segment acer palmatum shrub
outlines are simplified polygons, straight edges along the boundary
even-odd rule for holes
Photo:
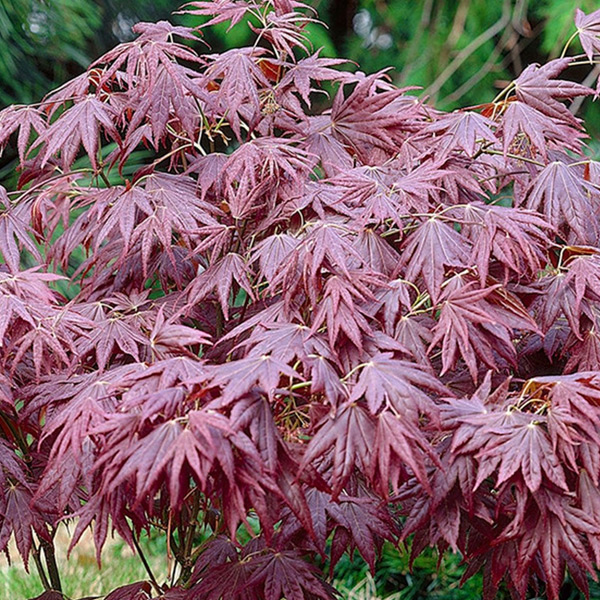
[[[467,576],[483,571],[485,598],[493,598],[501,586],[520,599],[531,590],[556,599],[566,572],[584,592],[600,558],[600,164],[583,155],[585,131],[566,103],[593,90],[558,77],[573,63],[592,62],[600,52],[600,11],[575,16],[585,55],[527,67],[493,102],[445,115],[388,81],[387,75],[345,71],[343,60],[321,58],[303,32],[314,12],[296,0],[190,2],[189,3],[183,10],[206,17],[205,24],[246,21],[257,37],[252,47],[199,55],[190,46],[203,30],[161,23],[136,25],[137,39],[102,55],[86,72],[33,106],[11,106],[0,113],[0,142],[16,144],[21,161],[18,189],[1,192],[0,269],[1,393],[0,398],[0,548],[13,537],[25,563],[33,561],[47,590],[61,590],[53,543],[58,523],[73,520],[72,546],[90,526],[99,552],[113,530],[136,549],[143,530],[161,530],[168,541],[169,580],[140,582],[111,592],[107,599],[312,600],[336,596],[318,566],[357,550],[373,570],[381,543],[411,540],[413,557],[429,546],[462,554]],[[139,168],[141,148],[151,157]]]

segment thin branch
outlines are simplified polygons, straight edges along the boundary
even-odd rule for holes
[[[516,53],[520,57],[521,53],[536,39],[542,27],[540,23],[531,33],[530,37],[523,38],[511,49],[511,53],[502,60],[497,66],[500,70],[507,68],[512,62],[514,66],[514,70],[518,75],[521,70],[515,62],[515,48],[517,49]],[[487,74],[485,71],[488,63],[486,62],[480,70],[466,82],[449,95],[442,99],[440,102],[453,102],[458,100]],[[510,88],[506,87],[501,94]],[[456,94],[460,91],[460,95]],[[495,98],[498,100],[499,96]]]
[[[462,50],[457,55],[438,77],[423,93],[425,95],[433,96],[439,92],[442,87],[469,57],[479,48],[503,30],[510,21],[511,14],[510,11],[510,0],[504,0],[502,15],[500,19],[489,28],[483,32]]]
[[[418,52],[419,47],[424,33],[430,25],[433,6],[433,0],[425,0],[418,28],[416,32],[412,37],[410,48],[407,54],[405,62],[405,66],[400,74],[400,82],[404,81],[407,77],[414,65],[413,64]]]
[[[561,59],[565,57],[568,49],[570,45],[579,34],[579,30],[576,30],[569,38],[566,43],[560,55]]]
[[[524,162],[538,166],[542,168],[546,167],[547,165],[538,161],[523,156],[510,153],[505,153],[501,151],[493,150],[489,149],[485,149],[482,153],[493,155],[505,156],[513,159],[519,161]]]
[[[98,172],[98,174],[106,186],[107,187],[111,187],[111,185],[110,181],[105,173],[103,168],[100,168]]]
[[[418,28],[412,37],[404,61],[404,66],[398,78],[398,83],[403,84],[414,69],[427,59],[427,53],[419,51],[421,45],[421,41],[426,30],[430,28],[432,17],[434,0],[425,0]],[[420,53],[420,60],[418,58]]]
[[[471,0],[461,0],[457,9],[455,15],[452,27],[447,39],[444,45],[448,47],[449,50],[455,47],[463,33],[471,3]]]
[[[147,560],[139,543],[136,536],[135,531],[132,530],[132,539],[137,552],[140,559],[148,575],[150,581],[156,590],[159,594],[163,592],[162,587],[158,583]]]
[[[43,565],[41,560],[40,551],[32,539],[32,553],[38,574],[40,578],[42,585],[46,591],[51,590],[51,586],[48,580],[48,578],[44,570]]]
[[[596,78],[600,76],[600,64],[596,64],[581,84],[585,86],[590,87]],[[575,115],[579,110],[584,102],[586,97],[582,96],[577,96],[572,102],[569,107],[570,112]]]
[[[62,585],[54,548],[53,542],[49,542],[43,539],[40,539],[40,544],[44,551],[44,555],[52,589],[62,593]]]
[[[465,95],[469,91],[497,66],[496,62],[500,56],[502,51],[506,44],[508,35],[504,34],[482,67],[471,77],[454,91],[439,101],[441,105],[447,102],[455,102]]]

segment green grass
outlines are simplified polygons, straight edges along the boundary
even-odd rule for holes
[[[340,593],[341,600],[480,600],[482,596],[482,576],[478,575],[459,586],[465,567],[457,555],[446,553],[440,560],[436,551],[427,549],[418,557],[410,570],[408,551],[385,544],[374,577],[369,572],[366,564],[357,553],[353,559],[345,555],[335,569],[333,585]],[[69,536],[63,530],[59,535],[57,547],[59,564],[65,595],[73,600],[91,596],[101,598],[116,588],[148,577],[140,561],[125,543],[117,539],[108,541],[102,555],[102,569],[98,568],[91,536],[86,534],[67,560],[66,553]],[[30,573],[26,573],[19,560],[15,558],[15,564],[11,567],[0,561],[0,600],[29,600],[41,594],[43,589],[31,560]],[[142,536],[140,544],[158,582],[162,584],[168,577],[167,550],[163,535]],[[583,600],[583,595],[568,581],[560,597],[569,600]],[[591,582],[591,598],[600,598],[600,585]],[[507,600],[510,596],[502,589],[497,600]]]
[[[102,569],[97,566],[93,545],[89,539],[85,539],[73,551],[68,560],[66,556],[67,541],[62,548],[58,546],[58,558],[64,594],[75,600],[87,596],[103,596],[119,586],[149,578],[140,561],[125,543],[116,540],[108,543],[102,555]],[[35,565],[31,559],[28,574],[21,565],[20,561],[17,557],[12,566],[0,564],[0,598],[14,600],[28,600],[41,594],[44,590],[36,571]],[[166,578],[166,549],[162,540],[142,538],[141,545],[155,575],[160,583]]]
[[[386,542],[377,565],[374,577],[369,574],[368,567],[362,558],[356,554],[352,560],[348,555],[342,557],[335,570],[335,586],[342,594],[343,600],[480,600],[482,593],[482,579],[479,574],[460,585],[461,578],[466,568],[457,554],[447,553],[440,558],[435,550],[427,549],[416,558],[411,568],[408,548],[397,548]]]

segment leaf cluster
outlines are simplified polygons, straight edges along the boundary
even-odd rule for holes
[[[518,599],[533,588],[556,600],[566,571],[584,593],[600,559],[600,357],[597,332],[600,306],[599,164],[584,155],[585,128],[566,103],[595,91],[560,77],[575,60],[567,57],[528,67],[490,104],[445,114],[390,82],[385,73],[354,73],[311,49],[305,30],[317,16],[298,0],[191,1],[182,10],[206,18],[203,27],[191,28],[165,22],[137,24],[135,41],[120,44],[37,105],[9,107],[0,113],[0,147],[15,143],[21,159],[18,189],[0,192],[0,529],[0,549],[13,537],[25,563],[32,556],[48,593],[60,594],[60,576],[51,551],[58,522],[76,518],[71,548],[91,526],[98,554],[113,531],[139,551],[140,532],[158,527],[167,538],[172,570],[168,581],[148,580],[115,590],[105,599],[312,600],[336,595],[315,564],[327,558],[332,570],[343,555],[358,552],[374,572],[381,545],[411,539],[413,560],[428,546],[460,552],[468,565],[465,577],[484,572],[484,598],[493,598],[502,584]],[[219,54],[195,51],[204,27],[247,22],[256,43]],[[600,11],[576,16],[587,58],[596,59]],[[131,174],[127,167],[143,148],[151,159]],[[328,108],[322,102],[326,85],[334,89]]]

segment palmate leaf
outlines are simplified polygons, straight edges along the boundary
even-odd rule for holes
[[[167,68],[175,68],[173,64],[174,59],[179,59],[193,64],[201,61],[191,48],[173,41],[174,36],[182,37],[189,40],[196,40],[197,37],[192,29],[180,26],[175,26],[165,20],[157,23],[139,23],[133,26],[134,32],[140,36],[137,40],[120,44],[96,60],[90,67],[100,67],[104,65],[98,84],[99,88],[115,79],[115,75],[125,67],[123,79],[129,91],[140,87],[145,90],[152,89],[158,68],[160,64]],[[195,89],[190,81],[189,86],[191,90]]]
[[[286,233],[275,234],[264,239],[255,247],[253,254],[253,260],[258,260],[259,264],[259,274],[266,279],[268,283],[271,283],[282,266],[287,260],[292,251],[298,246],[301,240]]]
[[[265,26],[258,28],[250,25],[251,29],[259,35],[264,37],[269,41],[276,53],[285,56],[294,56],[294,49],[297,48],[308,54],[309,50],[309,41],[305,30],[306,26],[312,23],[319,23],[319,21],[302,13],[297,12],[291,11],[274,11],[269,13],[268,20]],[[284,3],[289,3],[289,0],[284,0]],[[285,8],[291,8],[291,4]]]
[[[4,148],[7,144],[10,137],[14,132],[18,130],[17,147],[20,161],[24,162],[27,147],[31,139],[33,131],[38,135],[42,134],[47,128],[47,123],[38,109],[31,106],[10,106],[0,111],[0,148]]]
[[[547,274],[530,287],[533,293],[541,292],[532,303],[532,309],[543,332],[547,333],[563,314],[572,332],[576,337],[580,338],[580,323],[581,315],[580,306],[577,302],[577,297],[571,280],[570,285],[564,285],[564,275],[559,273]]]
[[[296,553],[292,551],[267,553],[252,560],[253,572],[246,583],[246,587],[263,590],[261,596],[267,600],[279,600],[284,597],[288,600],[306,600],[306,598],[319,598],[325,600],[335,599],[337,595],[333,588],[318,578],[318,572],[316,568],[312,567]]]
[[[315,161],[313,157],[290,141],[278,139],[258,139],[244,143],[231,155],[223,166],[222,175],[224,180],[231,213],[235,218],[242,218],[246,216],[254,209],[255,199],[266,191],[275,188],[285,182],[289,182],[299,184],[303,182],[310,171]]]
[[[60,364],[67,368],[74,364],[77,354],[76,346],[78,340],[86,335],[89,324],[86,320],[62,309],[51,305],[37,304],[32,303],[28,305],[29,318],[25,320],[27,324],[22,327],[15,327],[12,331],[13,335],[2,358],[5,365],[10,361],[10,367],[13,374],[22,362],[32,361],[36,380],[40,380],[42,372],[49,373]],[[22,303],[11,301],[5,297],[6,305],[12,316],[25,316],[21,313]],[[8,323],[0,321],[0,325],[8,327]]]
[[[434,405],[430,397],[421,388],[437,394],[446,395],[447,391],[439,381],[419,365],[405,361],[393,359],[391,353],[382,353],[372,357],[362,366],[358,380],[352,388],[350,399],[356,401],[364,396],[371,414],[377,415],[381,408],[394,409],[398,414],[408,418],[416,426],[421,413],[431,414],[435,412]]]
[[[151,584],[146,581],[141,581],[133,583],[115,589],[107,596],[105,600],[146,600],[151,598],[152,590]]]
[[[537,506],[530,515],[520,541],[518,554],[520,562],[517,573],[517,579],[522,579],[527,570],[532,568],[532,561],[537,558],[541,560],[549,598],[557,599],[564,576],[565,567],[568,559],[572,559],[570,570],[577,566],[585,572],[593,572],[591,554],[586,537],[593,537],[599,533],[599,524],[595,515],[586,513],[565,498],[554,498],[552,493],[547,492],[539,495],[536,501]]]
[[[257,3],[244,0],[224,0],[202,1],[198,0],[192,2],[186,3],[183,8],[183,12],[195,15],[213,17],[200,25],[201,28],[208,27],[222,22],[231,21],[229,29],[234,26],[252,9],[257,7]]]
[[[479,463],[474,489],[478,487],[495,472],[497,487],[507,481],[517,482],[521,480],[531,493],[535,493],[542,487],[550,485],[569,491],[563,463],[559,460],[556,448],[556,436],[548,433],[548,422],[550,418],[543,414],[525,412],[517,408],[519,400],[508,396],[508,381],[491,393],[491,379],[489,375],[470,401],[452,402],[443,410],[444,420],[455,431],[451,449],[456,454],[473,454]]]
[[[46,164],[50,158],[60,152],[62,168],[66,170],[71,166],[77,155],[80,146],[82,144],[94,169],[96,169],[99,143],[99,134],[102,130],[115,142],[120,143],[121,139],[114,123],[115,109],[111,106],[92,95],[88,95],[63,112],[58,119],[42,132],[34,144],[32,148],[40,147],[42,166]]]
[[[438,324],[433,332],[434,335],[430,345],[430,351],[438,342],[442,341],[442,347],[443,373],[456,365],[457,357],[459,351],[467,366],[474,381],[478,379],[477,366],[477,359],[481,360],[491,367],[497,367],[492,350],[494,345],[491,340],[486,340],[486,332],[478,330],[476,326],[496,324],[496,320],[484,308],[477,305],[489,294],[491,290],[474,290],[466,286],[467,289],[456,290],[442,296],[443,301]],[[506,348],[512,348],[506,329],[500,332],[499,341]]]
[[[417,363],[425,367],[431,368],[431,364],[427,353],[427,349],[432,341],[432,331],[435,325],[435,321],[427,317],[420,315],[414,315],[412,316],[404,316],[398,320],[393,334],[395,339],[405,348],[411,353]]]
[[[514,82],[516,96],[520,100],[538,110],[544,114],[573,125],[577,125],[577,121],[560,99],[571,99],[577,96],[586,96],[594,94],[591,89],[583,85],[568,81],[555,79],[573,60],[569,58],[559,58],[551,61],[542,66],[534,64],[527,67]]]
[[[397,538],[397,531],[388,511],[376,498],[369,494],[360,491],[356,496],[342,494],[337,503],[330,503],[327,510],[336,525],[332,543],[332,563],[336,562],[340,555],[340,551],[345,552],[348,547],[357,549],[370,567],[371,571],[375,572],[376,551],[380,548],[384,540],[395,542]]]
[[[561,161],[554,161],[546,166],[532,183],[528,195],[526,207],[544,213],[549,223],[565,231],[565,225],[575,234],[575,238],[579,243],[588,244],[594,244],[598,238],[598,226],[594,217],[599,198],[598,191],[580,176],[576,169]]]
[[[247,357],[276,353],[278,360],[288,364],[295,359],[300,359],[304,364],[308,359],[320,355],[331,359],[333,355],[322,336],[315,334],[305,325],[290,323],[262,322],[259,327],[255,328],[248,339],[241,343],[237,347],[249,347]]]
[[[415,288],[410,285],[408,281],[401,279],[391,279],[385,288],[376,292],[376,300],[369,308],[370,312],[375,314],[383,310],[383,317],[384,331],[391,334],[398,319],[411,308],[415,292]],[[356,244],[360,252],[366,246],[365,250],[360,253],[368,254],[367,264],[377,271],[385,274],[390,269],[390,275],[394,272],[397,266],[397,253],[390,248],[371,230],[367,230],[364,236],[366,240],[358,239]]]
[[[95,355],[97,367],[100,372],[104,371],[110,360],[115,358],[116,354],[120,352],[131,357],[138,362],[140,361],[140,349],[150,344],[150,340],[140,331],[140,324],[136,317],[127,317],[116,314],[100,320],[89,334],[80,338],[78,350],[82,357],[87,355],[93,351]]]
[[[171,355],[180,355],[181,351],[190,346],[205,345],[210,343],[210,339],[208,335],[202,331],[165,319],[164,311],[162,307],[160,308],[153,329],[150,333],[149,338],[149,343],[155,357],[165,358]]]
[[[357,268],[364,262],[353,244],[354,232],[350,226],[341,223],[316,221],[292,252],[288,254],[288,260],[284,261],[270,283],[269,291],[273,293],[282,291],[288,307],[299,292],[309,297],[313,307],[317,307],[324,276],[328,273],[340,276],[331,283],[331,294],[340,295],[343,287],[351,296],[363,298],[371,294],[368,287],[363,281],[371,279],[371,283],[375,283],[372,275],[368,272],[361,273]],[[327,311],[322,311],[322,318]],[[349,274],[352,268],[353,274]]]
[[[571,287],[575,293],[575,313],[579,314],[584,297],[593,302],[597,301],[600,297],[597,292],[600,290],[600,256],[595,253],[588,255],[576,256],[568,262],[567,268],[567,272],[565,276],[563,285]]]
[[[311,81],[331,81],[350,82],[355,80],[356,76],[351,73],[342,71],[332,68],[347,63],[346,59],[334,58],[325,58],[319,56],[321,50],[290,65],[286,65],[286,69],[284,74],[278,84],[278,88],[283,89],[288,88],[301,96],[309,108],[311,104],[310,93],[317,90],[312,86]]]
[[[213,215],[218,212],[207,203],[196,197],[194,181],[181,175],[175,177],[171,174],[156,173],[146,177],[144,185],[144,191],[150,212],[144,204],[144,200],[138,199],[138,208],[147,215],[132,231],[131,240],[132,244],[139,240],[141,244],[143,268],[146,269],[152,246],[158,241],[169,255],[173,242],[173,232],[177,233],[188,247],[192,246],[191,236],[194,231],[200,225],[214,225],[216,222]]]
[[[448,115],[444,115],[433,123],[427,126],[424,131],[428,134],[441,135],[439,144],[444,153],[449,153],[455,150],[462,150],[468,157],[473,157],[482,145],[493,146],[499,143],[495,133],[495,123],[481,114],[470,111],[458,111]]]
[[[595,371],[600,370],[600,339],[597,334],[600,326],[599,315],[597,309],[592,309],[586,320],[587,325],[583,326],[579,337],[571,333],[565,345],[565,352],[568,352],[569,358],[565,366],[564,373],[571,373],[577,371]]]
[[[317,222],[303,241],[303,245],[307,248],[309,255],[305,259],[312,282],[324,266],[335,273],[341,271],[349,280],[349,266],[355,261],[351,259],[362,260],[352,243],[353,232],[351,227],[325,222]]]
[[[195,234],[202,226],[215,227],[218,223],[215,217],[219,211],[196,196],[196,186],[193,180],[182,175],[176,178],[166,173],[153,173],[134,185],[116,186],[91,192],[87,199],[93,203],[52,246],[49,252],[64,265],[68,263],[71,254],[81,243],[93,247],[93,253],[89,260],[96,262],[95,267],[104,264],[111,269],[116,259],[121,267],[125,258],[137,254],[141,260],[143,276],[147,273],[151,255],[159,245],[164,249],[171,264],[174,280],[182,284],[176,257],[176,236],[180,246],[193,247],[196,238]],[[83,273],[90,265],[85,263],[80,269]],[[95,228],[90,228],[90,223],[96,224]],[[106,244],[107,240],[114,244]]]
[[[19,553],[27,567],[29,554],[34,540],[33,536],[34,531],[39,538],[47,540],[49,536],[46,527],[44,514],[32,507],[33,502],[33,492],[29,483],[12,480],[5,483],[0,490],[0,548],[6,550],[9,540],[13,536]]]
[[[259,356],[251,356],[213,367],[212,385],[222,386],[221,398],[215,404],[226,405],[236,399],[242,397],[256,386],[272,399],[278,387],[282,376],[286,376],[292,380],[296,379],[301,380],[302,376],[275,355],[268,355],[264,354]]]
[[[340,378],[339,373],[334,366],[336,362],[332,357],[327,357],[329,350],[325,356],[320,354],[309,355],[305,363],[307,369],[310,373],[311,391],[316,394],[323,394],[326,402],[332,406],[336,406],[347,399],[348,393],[346,388]]]
[[[535,274],[547,264],[547,249],[552,243],[550,236],[554,228],[535,212],[517,208],[509,208],[496,205],[483,205],[476,202],[452,210],[450,214],[458,216],[462,222],[461,233],[473,242],[472,259],[477,268],[481,285],[485,286],[490,267],[494,259],[500,262],[504,268],[520,276],[526,273]]]
[[[237,600],[240,596],[240,591],[244,590],[244,596],[250,600],[259,600],[260,597],[256,591],[247,588],[247,582],[253,572],[253,565],[252,561],[246,561],[236,560],[213,566],[211,570],[211,577],[206,577],[190,589],[185,600],[192,600],[200,595],[208,600]]]
[[[595,53],[600,53],[600,9],[586,15],[581,9],[577,8],[575,14],[575,24],[580,41],[587,56],[591,62]]]
[[[347,204],[358,218],[361,224],[373,223],[377,224],[392,219],[402,228],[404,218],[412,211],[427,212],[430,207],[429,198],[430,194],[436,187],[434,181],[444,173],[434,162],[428,161],[407,173],[399,172],[395,167],[392,171],[389,167],[360,167],[350,170],[345,170],[343,175],[332,178],[330,182],[342,191],[340,202]]]
[[[335,590],[319,578],[317,570],[301,558],[300,552],[293,550],[277,550],[266,547],[262,538],[251,542],[244,547],[240,556],[230,556],[228,562],[222,561],[212,570],[214,577],[207,572],[200,582],[191,587],[185,598],[190,600],[199,596],[212,600],[232,600],[242,597],[251,599],[280,600],[284,597],[296,600],[322,599],[329,600],[337,597]]]
[[[543,426],[545,419],[516,411],[505,420],[503,429],[497,431],[489,430],[489,441],[482,449],[479,455],[484,466],[480,468],[477,479],[476,487],[493,472],[497,470],[497,486],[519,472],[530,492],[537,492],[545,479],[564,490],[568,490],[564,470],[551,445],[549,436]]]
[[[261,113],[259,90],[264,88],[269,89],[271,84],[260,68],[258,61],[266,52],[264,48],[255,47],[250,48],[230,50],[218,55],[207,55],[206,59],[210,62],[205,72],[206,77],[217,85],[217,89],[211,93],[215,95],[214,103],[227,119],[237,138],[242,141],[241,124],[248,108],[252,111],[249,118],[251,125],[259,120]]]
[[[363,335],[372,333],[371,329],[360,306],[360,301],[365,299],[364,294],[370,291],[363,285],[357,290],[357,276],[353,282],[341,277],[333,276],[328,279],[325,285],[325,292],[318,309],[314,316],[311,329],[313,333],[317,332],[322,325],[326,323],[329,343],[332,352],[335,352],[336,344],[342,331],[353,344],[359,349],[363,349]]]
[[[368,158],[374,148],[393,153],[406,136],[405,127],[409,122],[423,118],[420,105],[405,97],[404,93],[407,89],[391,89],[379,72],[365,77],[358,84],[346,99],[341,86],[334,100],[331,111],[332,134],[340,141],[369,164]],[[374,93],[380,88],[387,90],[379,93]]]
[[[581,440],[588,439],[592,442],[600,443],[600,382],[595,372],[582,372],[570,375],[538,377],[531,380],[531,386],[540,387],[547,396],[547,401],[550,405],[548,427],[554,447],[570,443],[574,446]],[[562,418],[569,427],[560,429],[554,427]]]
[[[399,259],[399,255],[391,245],[386,242],[376,230],[369,228],[359,233],[355,240],[354,245],[361,257],[366,267],[373,271],[390,277],[395,272]],[[401,294],[397,288],[402,284],[399,282],[390,281],[387,286],[392,286],[396,285],[396,292]],[[408,306],[410,302],[404,305]]]
[[[36,327],[35,317],[31,313],[31,305],[27,303],[23,299],[0,288],[1,292],[0,295],[0,340],[2,340],[2,345],[6,344],[5,334],[8,330],[11,323],[14,325],[14,320],[19,319],[32,328]],[[15,328],[11,328],[10,332],[12,337],[19,334],[19,330]]]
[[[95,373],[61,379],[53,377],[30,390],[33,401],[29,402],[27,413],[36,415],[39,420],[45,417],[47,426],[41,439],[46,443],[50,442],[51,446],[44,456],[46,467],[36,492],[36,500],[41,500],[48,494],[52,494],[61,511],[71,504],[78,505],[79,501],[73,499],[73,494],[82,484],[88,489],[92,488],[92,476],[96,447],[92,440],[92,433],[96,427],[104,424],[115,410],[118,401],[117,384],[121,377],[127,378],[137,369],[118,367],[99,376]]]
[[[194,565],[194,569],[191,580],[192,584],[197,582],[201,577],[204,571],[211,566],[216,566],[230,562],[237,561],[239,550],[226,536],[219,535],[205,543],[204,550]]]
[[[230,293],[235,282],[247,293],[250,298],[254,299],[254,294],[252,286],[248,278],[245,261],[239,254],[230,252],[220,260],[210,266],[198,275],[188,288],[188,307],[199,303],[207,297],[212,290],[216,289],[218,299],[225,318],[229,319]]]
[[[311,488],[305,494],[313,523],[313,527],[318,549],[324,549],[328,536],[333,532],[331,561],[330,570],[332,571],[342,554],[347,551],[358,550],[372,570],[374,570],[378,550],[385,539],[395,544],[398,536],[398,531],[387,507],[372,493],[361,487],[351,484],[350,487],[355,495],[343,492],[337,500],[333,500],[327,492]],[[296,515],[288,514],[284,520],[282,532],[285,536],[290,536],[301,527]]]
[[[475,564],[470,565],[467,576],[485,565],[485,573],[489,580],[488,585],[484,586],[484,598],[492,600],[496,596],[500,582],[504,577],[509,586],[518,597],[525,597],[527,590],[527,582],[534,578],[545,582],[545,597],[558,599],[566,568],[575,584],[587,598],[589,591],[589,585],[586,573],[592,563],[592,541],[597,538],[598,522],[595,514],[590,510],[583,510],[570,498],[560,497],[555,491],[543,490],[533,498],[517,494],[526,503],[519,511],[515,519],[521,529],[515,536],[514,522],[509,526],[510,534],[499,533],[491,529],[471,540],[474,544]],[[491,551],[483,558],[484,546],[491,547]]]
[[[197,130],[200,119],[196,97],[204,95],[202,90],[190,77],[194,72],[174,62],[164,59],[157,67],[154,76],[155,80],[150,92],[144,93],[139,101],[134,103],[135,108],[129,122],[129,126],[122,153],[119,158],[122,164],[129,154],[138,143],[130,143],[135,139],[144,123],[148,123],[152,134],[153,147],[158,148],[159,144],[165,137],[167,125],[171,119],[178,121],[176,127],[189,135]]]
[[[416,477],[426,490],[430,490],[430,484],[428,479],[426,457],[428,456],[433,460],[437,460],[437,456],[423,433],[419,427],[419,423],[412,420],[409,416],[384,410],[377,417],[377,431],[375,441],[375,456],[372,464],[370,476],[374,484],[384,498],[388,496],[390,485],[393,492],[397,493],[400,485],[412,475]],[[407,470],[406,466],[410,468],[411,473]]]
[[[404,244],[403,252],[400,264],[404,269],[406,279],[415,283],[421,277],[434,303],[439,297],[446,267],[464,268],[469,266],[470,244],[468,240],[440,218],[432,215],[429,219],[421,223],[415,232],[408,237]]]
[[[127,490],[127,503],[134,509],[147,501],[148,497],[157,493],[163,484],[167,487],[173,508],[178,511],[192,487],[191,476],[200,490],[222,498],[223,516],[230,533],[234,533],[241,522],[247,522],[248,507],[253,506],[263,522],[268,522],[264,497],[265,489],[274,489],[272,480],[268,478],[256,447],[243,432],[233,430],[227,418],[210,410],[190,410],[186,415],[187,424],[180,419],[165,421],[151,427],[136,416],[113,415],[110,421],[94,430],[106,436],[106,450],[96,462],[96,468],[101,469],[103,501],[108,502]],[[138,432],[133,440],[129,434],[133,431]]]
[[[409,535],[415,534],[411,551],[411,560],[415,559],[427,544],[437,544],[441,547],[457,549],[462,545],[461,533],[467,520],[475,519],[478,529],[492,522],[491,513],[485,503],[486,495],[479,489],[475,489],[476,461],[471,456],[453,455],[448,451],[449,445],[447,439],[440,450],[442,468],[429,466],[428,474],[431,484],[427,489],[414,477],[405,482],[393,500],[402,503],[402,514],[406,516],[402,530],[401,539],[407,539]]]
[[[546,114],[530,105],[520,101],[509,102],[508,108],[503,112],[501,122],[498,130],[502,136],[504,153],[522,154],[529,153],[534,155],[538,152],[545,162],[547,158],[547,146],[552,145],[562,149],[566,147],[576,152],[581,152],[581,133],[576,128]]]
[[[318,116],[308,116],[304,121],[304,138],[303,148],[312,154],[319,158],[321,168],[326,175],[330,177],[336,176],[341,171],[354,167],[354,161],[349,147],[333,135],[333,124],[328,115],[320,115]]]
[[[117,475],[110,483],[110,488],[120,485],[128,479],[134,477],[136,483],[134,500],[140,499],[159,487],[160,479],[167,478],[171,501],[176,508],[182,501],[183,495],[190,490],[181,488],[182,481],[181,472],[184,466],[188,466],[201,487],[206,487],[206,479],[215,458],[215,447],[210,445],[206,446],[207,441],[211,444],[212,440],[198,439],[191,430],[185,429],[175,421],[167,421],[139,440],[137,444],[127,447],[124,443],[120,453],[113,452],[112,462],[120,461],[118,473],[113,471],[113,475]]]
[[[368,472],[373,456],[373,443],[375,439],[375,420],[359,403],[347,403],[338,409],[335,415],[326,417],[320,424],[319,428],[310,441],[301,463],[301,471],[319,460],[324,465],[331,465],[331,475],[332,497],[337,498],[356,468],[360,468],[364,472]]]
[[[433,331],[433,338],[429,348],[430,352],[441,340],[442,344],[442,374],[455,366],[459,353],[465,362],[474,381],[478,379],[477,364],[482,363],[491,368],[498,368],[498,357],[515,364],[516,352],[512,342],[512,333],[514,329],[537,331],[537,326],[515,296],[510,298],[509,294],[498,285],[482,289],[474,289],[474,283],[465,283],[458,276],[451,280],[447,280],[448,285],[441,297],[441,308],[438,323]]]
[[[30,224],[30,207],[23,203],[18,205],[13,205],[7,196],[5,188],[0,185],[0,202],[4,208],[0,211],[0,252],[4,262],[14,274],[20,270],[20,250],[23,248],[33,255],[35,260],[42,260],[37,248],[29,234],[31,230]]]

